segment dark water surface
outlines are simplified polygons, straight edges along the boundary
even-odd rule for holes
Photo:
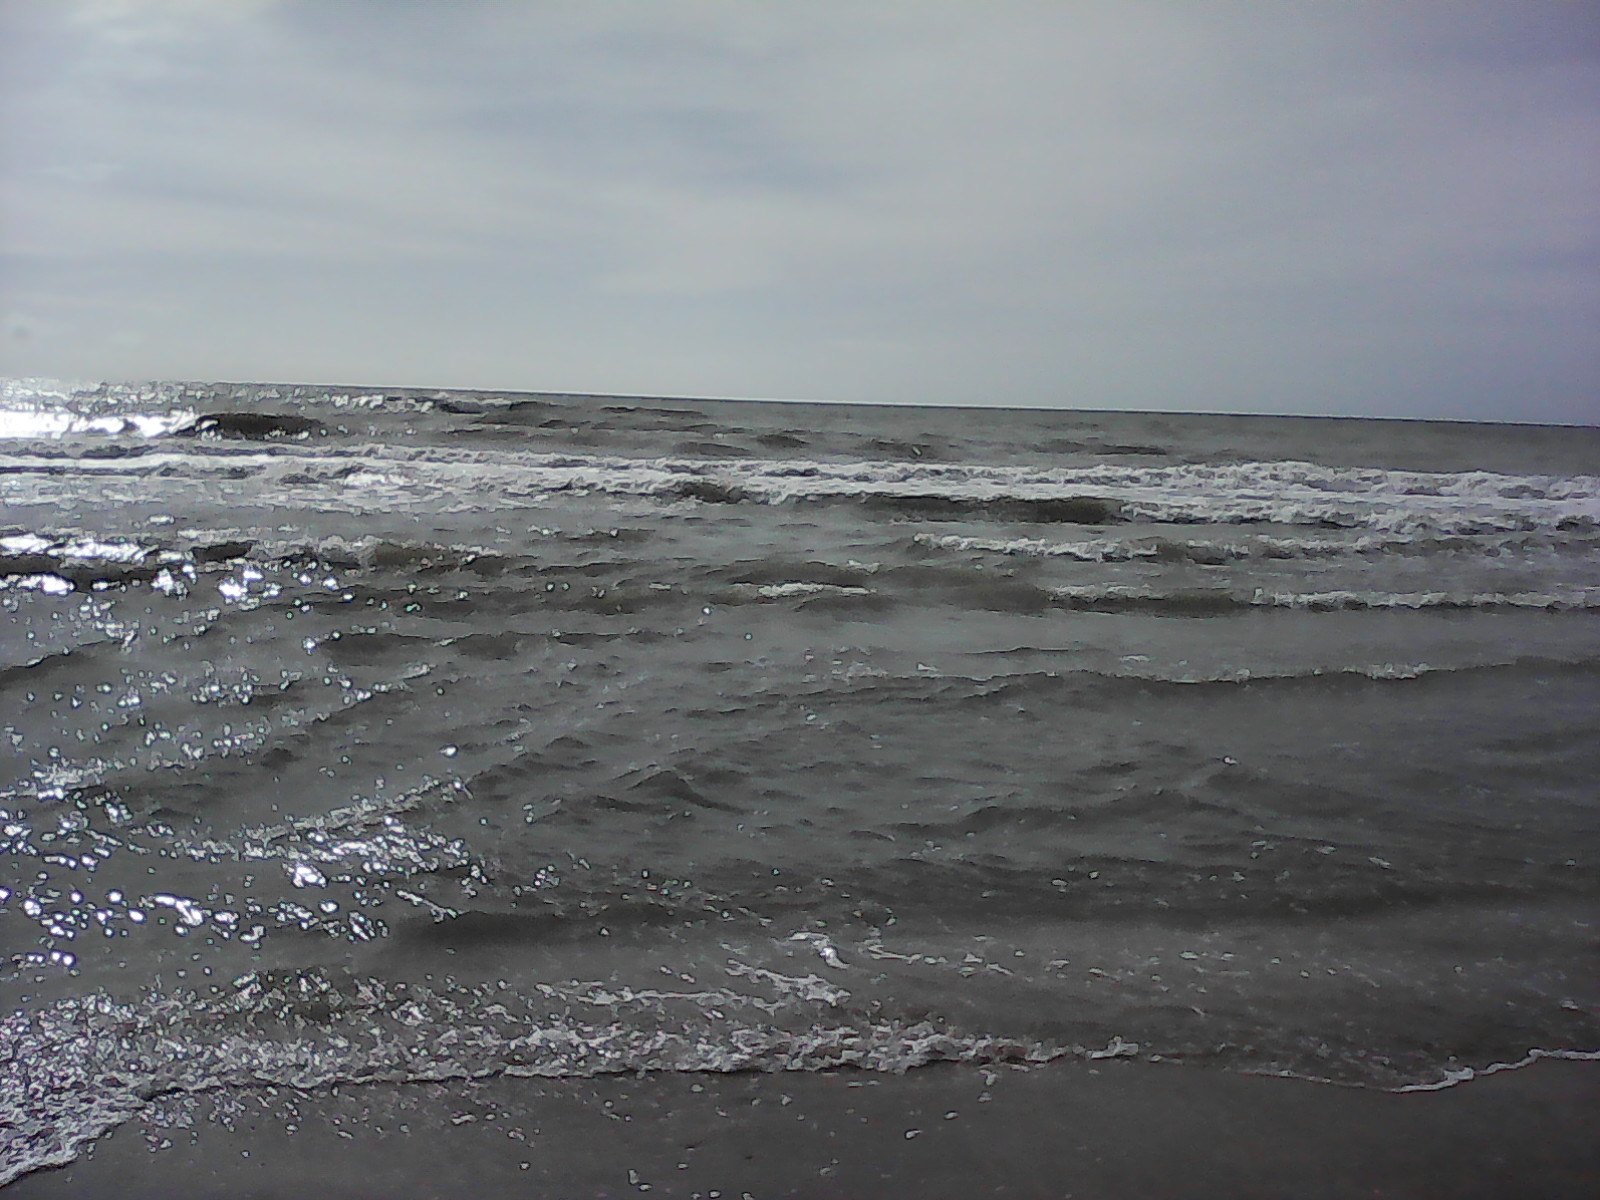
[[[0,717],[0,1182],[73,1154],[153,1103],[226,1085],[318,1086],[663,1071],[805,1071],[1125,1055],[1395,1089],[1439,1086],[1498,1064],[1599,1051],[1600,429],[1104,413],[905,409],[226,385],[76,388],[11,382],[0,391]]]

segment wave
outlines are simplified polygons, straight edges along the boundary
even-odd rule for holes
[[[1148,668],[1142,661],[1125,661],[1117,671],[1088,668],[1068,671],[1036,671],[1025,673],[1003,669],[991,676],[962,676],[976,683],[996,682],[1008,688],[1047,688],[1060,686],[1061,681],[1076,678],[1112,686],[1172,685],[1184,689],[1199,686],[1231,688],[1240,686],[1297,688],[1338,686],[1363,681],[1397,684],[1485,676],[1546,675],[1571,673],[1590,674],[1600,669],[1600,658],[1561,659],[1543,656],[1526,655],[1500,661],[1468,662],[1450,665],[1408,660],[1390,660],[1339,665],[1260,669],[1232,668],[1178,672]],[[988,652],[997,655],[1036,653],[1025,646],[1013,650]],[[949,679],[948,675],[937,674],[928,678]]]
[[[586,1077],[648,1071],[727,1073],[856,1070],[896,1074],[934,1063],[1041,1064],[1065,1058],[1214,1058],[1222,1046],[1172,1053],[1109,1035],[1078,1041],[978,1034],[934,1017],[895,1017],[857,1000],[849,989],[814,974],[789,974],[732,958],[721,968],[722,981],[646,988],[610,981],[541,982],[519,992],[499,983],[429,986],[313,970],[261,969],[242,975],[213,994],[149,991],[129,1000],[97,992],[10,1016],[0,1023],[0,1037],[10,1052],[0,1063],[0,1187],[33,1170],[68,1163],[93,1141],[165,1096],[229,1087],[316,1088],[374,1083],[463,1081],[495,1077]],[[1533,1049],[1520,1060],[1442,1067],[1388,1086],[1388,1091],[1435,1089],[1546,1057],[1591,1059],[1591,1050]],[[1323,1079],[1311,1069],[1245,1060],[1237,1068],[1249,1072]],[[811,933],[817,955],[838,970],[848,969],[825,937]],[[865,950],[873,959],[921,961],[871,944]]]
[[[0,1028],[0,1187],[34,1170],[69,1163],[97,1138],[138,1115],[161,1097],[232,1087],[308,1089],[369,1084],[466,1081],[498,1077],[587,1078],[633,1072],[738,1073],[820,1072],[844,1069],[897,1074],[936,1063],[1037,1065],[1064,1059],[1222,1062],[1240,1071],[1407,1092],[1442,1088],[1545,1058],[1595,1060],[1600,1052],[1584,1049],[1488,1050],[1476,1065],[1456,1061],[1411,1064],[1395,1078],[1337,1076],[1316,1068],[1329,1048],[1282,1057],[1232,1042],[1226,1029],[1198,1039],[1187,1033],[1170,1045],[1133,1042],[1088,1021],[1082,1037],[1043,1038],[974,1032],[937,1016],[895,1015],[829,978],[781,971],[733,957],[697,984],[669,974],[660,987],[577,979],[512,989],[503,982],[425,984],[337,974],[326,969],[257,968],[207,993],[150,989],[130,999],[97,992],[9,1015]],[[986,960],[897,952],[871,938],[856,949],[879,970],[919,964],[972,976],[984,972]],[[854,979],[828,936],[803,932],[787,940],[806,943],[837,978]],[[1374,1071],[1389,1061],[1357,1054],[1352,1061]]]
[[[133,541],[102,541],[89,538],[56,540],[27,534],[0,538],[0,584],[54,593],[155,580],[163,569],[180,568],[187,558],[180,554],[167,555]]]
[[[90,435],[121,437],[155,438],[178,431],[193,422],[197,414],[191,412],[135,413],[112,415],[92,415],[69,412],[8,408],[0,408],[0,439],[60,439]]]
[[[1361,536],[1342,538],[1311,538],[1251,535],[1228,541],[1181,539],[1153,536],[1130,538],[1099,537],[1062,542],[1030,537],[996,538],[920,533],[913,536],[914,544],[936,549],[1042,559],[1059,558],[1078,562],[1113,563],[1137,561],[1188,562],[1206,566],[1250,560],[1285,560],[1351,557],[1417,556],[1458,553],[1477,555],[1594,553],[1600,550],[1600,541],[1591,536],[1517,533],[1445,537],[1407,537]]]
[[[1393,471],[1287,462],[1137,466],[1101,464],[1078,468],[883,461],[742,460],[525,453],[374,443],[314,448],[300,435],[274,435],[269,428],[250,453],[215,453],[196,444],[193,452],[63,460],[17,453],[0,458],[0,471],[67,478],[100,489],[112,478],[249,479],[268,492],[314,507],[363,512],[472,496],[479,505],[520,506],[560,493],[597,494],[710,504],[852,504],[891,517],[926,520],[993,520],[1028,523],[1272,524],[1346,530],[1366,529],[1395,536],[1488,534],[1543,531],[1590,532],[1600,528],[1600,476]]]
[[[335,535],[295,538],[263,536],[262,531],[221,528],[166,540],[99,535],[80,532],[46,534],[26,532],[0,536],[0,587],[66,592],[95,590],[115,586],[149,582],[164,591],[181,593],[193,585],[200,571],[230,569],[240,566],[382,571],[397,571],[419,578],[453,571],[485,577],[547,569],[548,561],[535,555],[509,555],[478,544],[404,540],[369,535],[354,538]],[[540,538],[575,545],[637,544],[654,536],[649,530],[615,529],[539,530]]]
[[[933,1061],[1018,1061],[1125,1053],[1387,1086],[1433,1086],[1543,1047],[1596,1046],[1593,1005],[1546,969],[1578,952],[1595,873],[1572,855],[1595,759],[1580,718],[1594,691],[1600,487],[1579,443],[1510,445],[1422,427],[1325,446],[1320,431],[1128,419],[888,416],[478,396],[247,386],[0,388],[0,408],[34,423],[0,445],[0,601],[17,627],[0,678],[14,700],[17,779],[0,781],[0,912],[17,954],[0,978],[22,1012],[0,1014],[0,1179],[66,1156],[158,1095],[192,1089],[644,1070],[899,1070]],[[1575,463],[1582,475],[1393,471],[1217,457],[1356,454],[1363,443],[1399,462]]]
[[[1511,1070],[1521,1070],[1541,1060],[1568,1061],[1600,1061],[1600,1050],[1591,1051],[1533,1048],[1521,1059],[1510,1062],[1494,1062],[1480,1068],[1461,1067],[1447,1072],[1441,1080],[1411,1084],[1389,1089],[1396,1093],[1440,1091],[1480,1078]]]
[[[298,415],[242,412],[219,412],[203,414],[169,432],[178,436],[229,438],[259,441],[280,438],[304,438],[312,436],[326,436],[330,431],[326,424],[317,419]]]
[[[612,983],[539,984],[523,995],[490,985],[449,991],[372,979],[337,979],[319,971],[259,971],[238,978],[222,997],[150,992],[130,1002],[97,993],[6,1019],[0,1033],[10,1052],[0,1063],[0,1186],[34,1170],[71,1161],[89,1142],[132,1117],[157,1096],[231,1086],[321,1087],[335,1084],[460,1080],[498,1075],[560,1077],[656,1070],[696,1072],[817,1071],[844,1067],[894,1073],[932,1062],[1037,1063],[1072,1054],[1102,1058],[1138,1052],[1118,1039],[1104,1047],[1070,1046],[970,1034],[930,1021],[897,1021],[848,1011],[850,993],[814,976],[794,977],[736,962],[727,967],[729,985],[690,992],[637,989]]]
[[[1600,611],[1600,587],[1568,588],[1543,592],[1488,592],[1476,593],[1333,590],[1315,592],[1209,589],[1163,591],[1128,585],[1059,586],[1048,590],[1058,606],[1077,611],[1109,613],[1140,613],[1176,617],[1200,617],[1228,615],[1259,609],[1290,609],[1317,612],[1387,610],[1482,611],[1487,612],[1519,609],[1565,612]]]
[[[143,389],[135,396],[107,400],[104,384],[46,379],[0,379],[0,439],[53,440],[89,436],[152,439],[167,435],[193,420],[197,414],[183,405],[176,388],[169,386]]]
[[[955,496],[929,492],[892,493],[878,492],[851,497],[868,511],[935,521],[992,520],[1025,523],[1103,524],[1122,519],[1118,505],[1106,499],[1087,496],[1047,497],[1043,498]]]
[[[48,537],[32,533],[0,537],[0,588],[63,593],[145,584],[170,594],[186,595],[205,573],[230,574],[216,585],[226,602],[251,605],[282,590],[263,570],[396,571],[409,580],[450,573],[511,582],[536,575],[547,580],[545,591],[532,593],[541,605],[582,609],[613,615],[684,603],[686,597],[723,606],[790,601],[824,607],[841,605],[884,609],[905,602],[953,604],[976,610],[1039,614],[1054,610],[1196,618],[1233,616],[1259,610],[1294,610],[1313,613],[1375,611],[1496,612],[1516,610],[1573,613],[1600,611],[1600,587],[1562,586],[1517,591],[1459,590],[1402,591],[1342,588],[1303,591],[1265,587],[1182,587],[1105,583],[1056,586],[922,565],[830,564],[779,560],[711,571],[712,589],[621,578],[595,583],[615,563],[566,567],[535,556],[506,554],[481,545],[402,541],[377,537],[274,540],[242,537],[226,530],[172,544],[88,536]],[[1181,552],[1189,562],[1193,547],[1174,548],[1158,539],[1127,541],[1097,539],[1078,543],[1043,543],[1044,553],[1085,561],[1168,560]],[[911,543],[935,548],[1013,553],[1013,541],[917,535]],[[605,544],[623,531],[583,531],[562,536],[567,542]],[[589,586],[551,591],[550,580],[564,571],[577,572]],[[1282,538],[1264,550],[1274,558],[1283,553]],[[1239,557],[1262,552],[1261,546],[1239,546]],[[341,582],[331,575],[324,583],[337,591]],[[1028,539],[1023,554],[1042,543]],[[1200,562],[1212,547],[1201,546]]]

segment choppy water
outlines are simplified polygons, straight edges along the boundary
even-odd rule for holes
[[[10,382],[0,392],[0,711],[7,754],[0,798],[0,1181],[72,1154],[158,1097],[216,1086],[674,1070],[789,1070],[1125,1054],[1387,1087],[1435,1086],[1500,1063],[1600,1050],[1596,837],[1600,813],[1600,430],[1273,418],[877,408],[215,385],[102,387]]]

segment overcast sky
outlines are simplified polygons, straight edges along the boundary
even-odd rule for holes
[[[909,402],[1600,421],[1600,5],[1590,0],[1258,0],[975,0],[444,2],[428,0],[0,0],[0,375],[268,380]]]

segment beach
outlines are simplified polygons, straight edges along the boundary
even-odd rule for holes
[[[620,1077],[579,1081],[489,1080],[464,1086],[394,1085],[296,1094],[203,1095],[156,1121],[124,1127],[71,1167],[33,1176],[7,1190],[22,1200],[99,1196],[173,1200],[408,1197],[753,1197],[1184,1197],[1589,1197],[1600,1184],[1600,1156],[1591,1119],[1600,1096],[1600,1069],[1590,1063],[1546,1063],[1439,1092],[1389,1095],[1308,1083],[1120,1061],[989,1072],[951,1066],[886,1077],[856,1073]]]
[[[0,396],[0,699],[10,754],[0,792],[0,1185],[25,1196],[459,1195],[1572,1196],[1594,1194],[1599,912],[1600,430],[1538,426],[1030,410],[967,410],[235,383],[63,384],[8,380]]]

